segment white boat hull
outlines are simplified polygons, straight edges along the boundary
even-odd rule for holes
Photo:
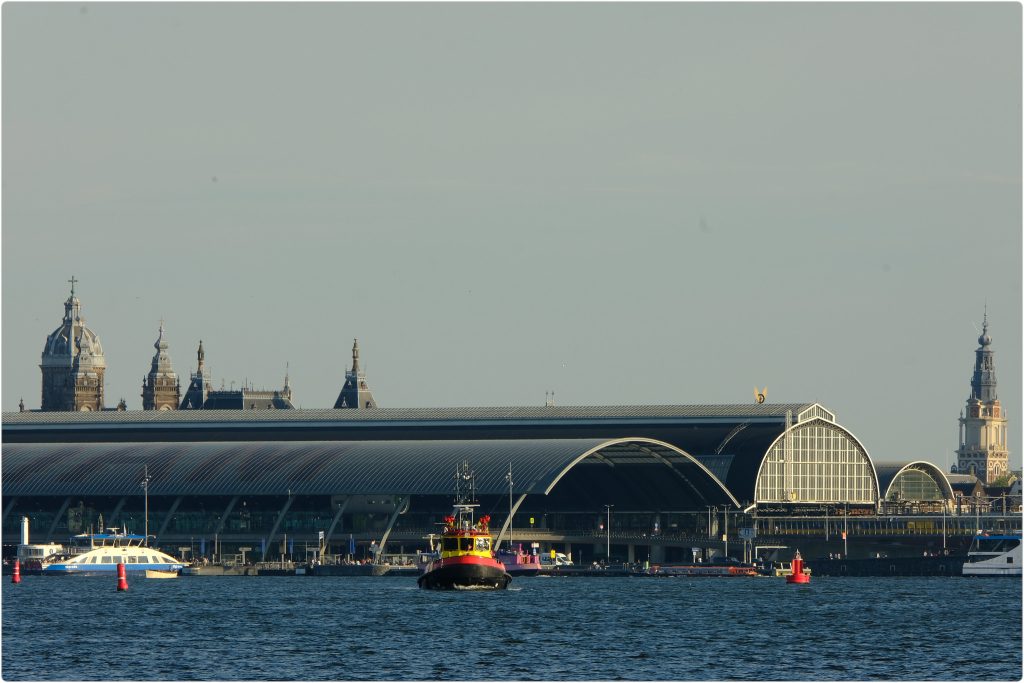
[[[968,554],[968,560],[964,563],[962,572],[963,576],[994,577],[1022,577],[1022,553],[1021,538],[1019,533],[1010,535],[981,535],[976,537]]]
[[[145,578],[159,579],[178,578],[179,574],[177,571],[171,571],[147,569],[145,572]]]

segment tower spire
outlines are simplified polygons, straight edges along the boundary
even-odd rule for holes
[[[998,399],[992,340],[988,330],[987,301],[984,312],[982,333],[978,338],[974,370],[971,381],[971,393],[960,419],[960,446],[957,452],[957,472],[973,472],[984,482],[990,484],[1009,472],[1006,423],[1007,419]]]
[[[352,350],[352,368],[345,372],[345,382],[333,408],[366,409],[376,409],[377,405],[368,387],[365,375],[359,366],[359,352],[358,339],[354,339]]]

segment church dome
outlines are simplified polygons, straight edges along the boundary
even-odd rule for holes
[[[73,293],[65,303],[65,314],[61,325],[47,337],[42,354],[42,366],[47,367],[72,367],[77,359],[88,364],[92,368],[105,368],[105,361],[102,346],[97,335],[86,326],[81,314],[81,302]]]

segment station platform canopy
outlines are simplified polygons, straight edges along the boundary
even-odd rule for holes
[[[736,499],[702,463],[677,447],[655,438],[569,439],[353,441],[21,443],[3,444],[3,497],[78,496],[138,496],[145,470],[150,476],[149,496],[252,496],[384,494],[452,496],[456,468],[465,461],[475,473],[476,492],[480,495],[509,495],[508,471],[511,467],[513,494],[544,495],[559,499],[563,506],[592,508],[601,504],[635,505],[654,510],[702,509],[704,505],[739,505]]]
[[[901,463],[879,463],[875,465],[878,477],[879,488],[885,501],[906,501],[910,502],[927,501],[953,501],[954,495],[950,481],[942,469],[931,463],[924,461],[914,461]]]

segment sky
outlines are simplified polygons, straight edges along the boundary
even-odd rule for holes
[[[340,391],[356,337],[368,382],[380,407],[542,406],[549,391],[558,405],[746,404],[766,385],[768,403],[820,402],[856,435],[876,462],[924,459],[948,469],[952,463],[985,310],[995,353],[999,396],[1009,417],[1011,466],[1020,469],[1022,348],[1021,7],[1020,3],[649,3],[310,3],[5,3],[2,16],[2,410],[40,406],[40,357],[46,336],[60,324],[72,274],[88,326],[99,335],[106,357],[106,405],[137,409],[162,318],[175,369],[186,386],[202,339],[214,385],[280,388],[288,369],[297,407],[330,408]]]

